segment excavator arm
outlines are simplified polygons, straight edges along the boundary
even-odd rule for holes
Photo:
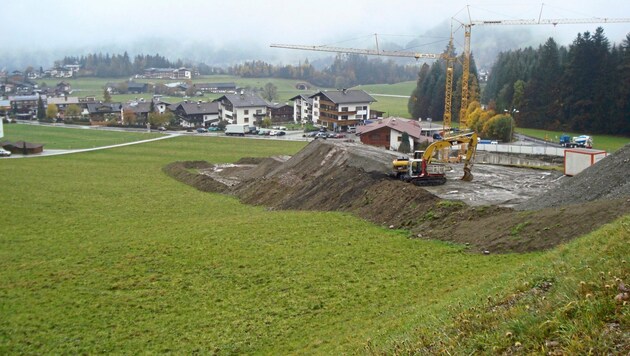
[[[468,145],[465,157],[464,175],[461,179],[465,181],[472,181],[473,177],[471,170],[472,167],[477,145],[478,137],[476,133],[468,135],[467,134],[449,137],[439,141],[437,141],[428,146],[422,157],[423,161],[427,164],[430,164],[433,159],[434,154],[441,149],[450,147],[455,145],[464,144]]]

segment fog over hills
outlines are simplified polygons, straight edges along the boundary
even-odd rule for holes
[[[226,66],[245,61],[260,60],[273,63],[295,64],[308,58],[312,64],[323,58],[332,58],[335,54],[270,48],[272,43],[368,48],[375,48],[374,33],[378,33],[379,47],[426,53],[441,53],[446,46],[452,29],[458,53],[462,52],[464,37],[460,24],[469,20],[559,18],[607,18],[630,17],[630,4],[613,0],[588,1],[550,0],[543,5],[537,1],[525,0],[503,4],[488,0],[457,0],[446,3],[435,0],[416,1],[394,0],[385,3],[376,0],[346,1],[321,0],[314,4],[299,2],[236,0],[226,2],[215,0],[189,0],[185,6],[166,0],[113,0],[91,3],[88,12],[82,0],[66,0],[50,1],[23,0],[7,2],[0,13],[0,31],[4,34],[0,48],[0,68],[24,70],[28,65],[46,68],[66,56],[79,56],[91,53],[130,54],[160,54],[173,61],[179,59],[193,63],[205,63],[212,66]],[[474,27],[472,33],[472,50],[479,68],[489,68],[499,52],[527,46],[538,46],[551,36],[561,45],[569,45],[578,33],[596,30],[598,24],[548,26],[496,26]],[[601,25],[611,43],[621,43],[630,28],[629,23]]]

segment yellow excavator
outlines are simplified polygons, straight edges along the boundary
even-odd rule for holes
[[[434,155],[442,149],[458,145],[467,144],[466,150],[462,157],[464,161],[464,174],[461,180],[468,181],[472,181],[473,177],[471,170],[476,150],[478,138],[476,133],[469,133],[444,138],[429,145],[425,151],[415,151],[413,158],[401,157],[393,161],[392,168],[391,177],[409,182],[419,186],[441,185],[446,183],[445,168],[444,163],[434,162]]]

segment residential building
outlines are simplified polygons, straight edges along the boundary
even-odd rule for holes
[[[269,115],[273,123],[274,122],[286,122],[293,121],[294,107],[286,103],[275,103],[268,106]]]
[[[320,91],[310,96],[313,100],[313,122],[334,131],[347,131],[355,127],[369,118],[370,112],[370,104],[376,101],[375,99],[363,90],[345,90],[325,91]]]
[[[313,115],[312,117],[313,109],[313,99],[307,95],[301,94],[294,97],[289,99],[289,100],[293,101],[293,119],[295,123],[299,123],[303,124],[309,122],[313,123]]]
[[[181,67],[183,68],[149,68],[145,69],[143,77],[145,78],[160,79],[192,79],[193,75],[193,71],[187,68]]]
[[[408,133],[410,146],[412,149],[418,144],[426,142],[431,143],[434,141],[431,128],[427,128],[423,129],[419,121],[401,118],[391,117],[384,119],[379,119],[367,125],[361,125],[357,127],[357,135],[359,135],[361,142],[368,145],[382,147],[393,150],[397,150],[402,141],[402,137],[404,132]]]
[[[267,114],[267,102],[261,98],[255,95],[247,93],[243,93],[239,94],[227,94],[222,96],[214,101],[219,103],[218,112],[219,110],[219,120],[224,120],[233,124],[258,124]]]
[[[227,83],[195,83],[194,86],[195,90],[204,93],[208,92],[211,93],[236,93],[237,88],[235,82],[231,82]]]
[[[173,112],[179,120],[182,127],[197,127],[204,126],[206,127],[219,122],[219,102],[200,102],[182,102],[169,106],[169,110]]]
[[[120,121],[123,107],[121,103],[103,103],[99,102],[97,103],[87,103],[87,110],[91,123],[97,125],[106,123],[108,121]]]
[[[79,97],[73,97],[64,96],[60,97],[47,97],[47,105],[52,105],[50,104],[56,105],[59,113],[61,117],[63,117],[68,106],[73,104],[80,107]]]
[[[12,111],[15,111],[16,115],[18,119],[30,120],[36,117],[39,99],[41,98],[43,102],[44,106],[46,106],[47,96],[43,95],[36,94],[34,95],[28,95],[10,96],[9,100],[11,104]]]

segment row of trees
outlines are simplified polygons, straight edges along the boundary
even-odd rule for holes
[[[507,111],[516,112],[515,118],[519,126],[555,130],[567,130],[580,132],[614,134],[630,134],[630,33],[621,45],[611,45],[602,28],[597,28],[594,34],[587,32],[578,35],[568,48],[560,46],[551,38],[536,49],[530,47],[500,54],[493,68],[483,95],[483,101],[495,106],[499,112]]]
[[[143,73],[146,68],[167,68],[192,67],[192,65],[181,60],[171,61],[158,54],[152,55],[136,55],[132,60],[126,51],[124,54],[108,54],[96,53],[78,57],[69,56],[64,58],[60,61],[55,62],[55,66],[80,64],[81,68],[79,75],[84,76],[107,77],[124,77]],[[203,74],[223,74],[222,70],[218,68],[214,68],[207,65],[200,65],[195,67]]]
[[[261,61],[254,61],[232,66],[227,69],[228,74],[245,77],[252,77],[256,78],[271,77],[289,79],[298,79],[307,81],[317,86],[325,87],[346,88],[361,84],[394,83],[416,79],[417,67],[413,65],[399,65],[390,60],[386,61],[379,59],[370,59],[366,56],[353,54],[338,54],[330,66],[320,71],[316,69],[306,60],[296,66],[290,65],[275,65]]]

